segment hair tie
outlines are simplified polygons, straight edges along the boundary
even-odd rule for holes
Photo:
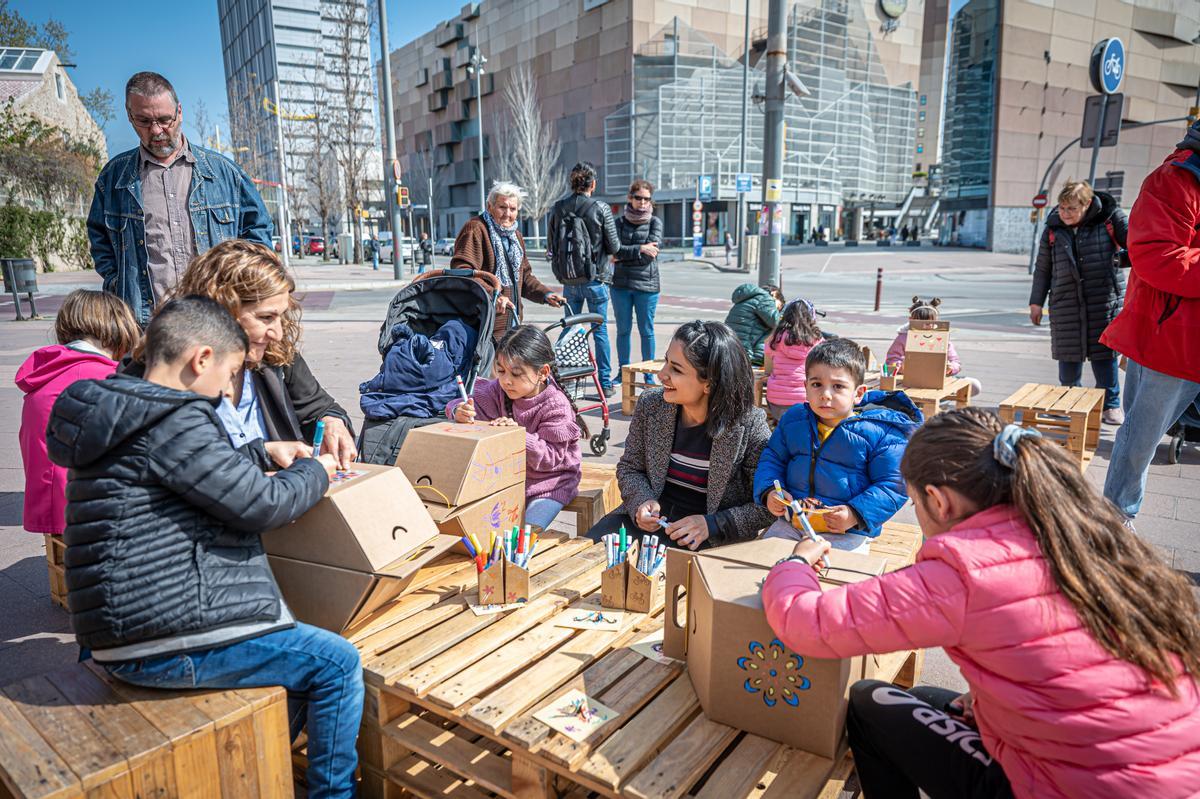
[[[810,316],[815,316],[815,305],[810,301],[803,298],[798,298],[788,302],[785,306],[785,311],[788,306],[803,304],[807,309]]]
[[[1028,429],[1016,424],[1007,424],[996,436],[993,441],[993,455],[996,461],[1007,469],[1012,470],[1015,466],[1017,457],[1016,446],[1019,441],[1025,438],[1042,438],[1041,432],[1035,429]]]

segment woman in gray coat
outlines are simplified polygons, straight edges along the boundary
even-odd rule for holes
[[[630,534],[665,533],[666,544],[695,550],[752,539],[774,519],[754,498],[752,487],[757,461],[771,434],[763,410],[753,405],[752,373],[748,358],[733,332],[722,323],[695,321],[684,324],[676,331],[666,353],[666,363],[659,375],[662,387],[645,391],[639,399],[616,473],[624,507],[602,518],[587,534],[593,541],[624,526]]]
[[[652,186],[647,180],[637,179],[629,189],[627,205],[622,215],[615,220],[621,246],[614,258],[613,282],[610,291],[617,328],[616,345],[619,365],[614,380],[620,379],[621,368],[631,362],[631,333],[635,314],[639,333],[642,361],[655,358],[654,319],[660,289],[658,256],[663,234],[663,221],[653,215]]]
[[[1100,336],[1122,307],[1125,289],[1125,276],[1121,261],[1125,249],[1127,218],[1110,194],[1094,191],[1086,182],[1068,181],[1060,192],[1057,208],[1050,212],[1040,243],[1030,298],[1030,317],[1033,324],[1040,325],[1044,306],[1049,296],[1052,357],[1059,363],[1059,383],[1066,386],[1080,386],[1084,361],[1090,361],[1097,388],[1105,389],[1102,419],[1107,424],[1122,424],[1123,416],[1120,406],[1119,372],[1114,352],[1100,342]]]

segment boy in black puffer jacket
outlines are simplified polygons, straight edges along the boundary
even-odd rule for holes
[[[70,470],[67,490],[66,577],[73,630],[79,643],[114,677],[136,685],[164,688],[286,686],[291,700],[308,701],[309,796],[353,796],[356,741],[364,699],[358,652],[340,636],[296,622],[281,597],[261,546],[260,534],[295,519],[321,500],[336,462],[329,455],[299,459],[270,478],[234,449],[214,410],[245,359],[247,336],[226,309],[210,299],[192,296],[165,303],[152,320],[145,334],[146,379],[125,376],[75,382],[59,396],[47,429],[50,459]]]

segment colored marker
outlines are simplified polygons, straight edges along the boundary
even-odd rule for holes
[[[623,559],[624,555],[627,550],[627,532],[625,526],[621,525],[619,533],[619,549],[620,555]]]
[[[320,454],[320,448],[322,444],[325,430],[325,423],[322,419],[316,422],[313,440],[313,453],[314,457]]]
[[[460,375],[456,375],[455,378],[457,387],[463,402],[469,402],[469,397],[467,393],[463,379]]]
[[[657,520],[657,524],[665,530],[669,527],[670,522],[661,517]]]
[[[477,573],[481,573],[485,570],[483,559],[474,545],[471,539],[467,536],[461,536],[461,540],[469,554],[476,563]]]
[[[800,520],[804,532],[807,538],[812,541],[817,542],[823,540],[818,537],[802,508],[797,514]],[[822,566],[827,569],[831,566],[827,555],[822,555],[821,560]]]

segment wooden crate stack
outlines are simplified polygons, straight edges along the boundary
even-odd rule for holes
[[[999,405],[999,416],[1003,421],[1038,430],[1045,436],[1062,443],[1083,472],[1090,465],[1098,445],[1105,392],[1101,389],[1035,384],[1026,384]]]
[[[44,535],[48,568],[50,592],[52,602],[65,610],[67,609],[67,592],[65,580],[65,570],[64,559],[66,546],[61,535]]]

